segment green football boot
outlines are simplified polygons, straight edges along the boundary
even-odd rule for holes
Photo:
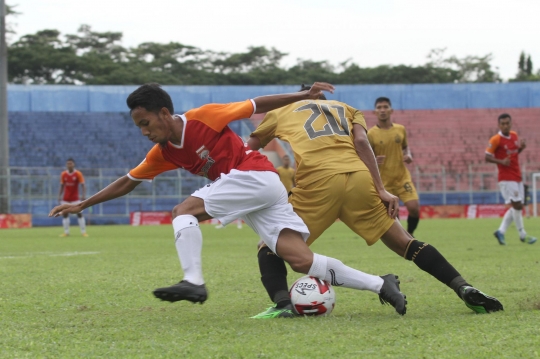
[[[495,298],[487,295],[475,288],[470,286],[463,286],[459,288],[459,295],[461,299],[465,302],[466,306],[473,310],[474,312],[479,313],[489,313],[498,311],[503,310],[503,305]]]
[[[250,318],[259,319],[263,319],[284,318],[293,318],[297,316],[294,311],[292,304],[288,304],[281,308],[277,308],[275,303],[274,305],[270,307],[265,311],[258,314]]]

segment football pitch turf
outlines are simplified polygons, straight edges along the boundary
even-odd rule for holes
[[[312,245],[313,251],[338,258],[350,266],[379,275],[394,273],[400,276],[402,291],[408,296],[408,310],[404,317],[397,315],[392,307],[380,305],[377,294],[336,287],[336,308],[329,317],[262,320],[249,319],[271,304],[260,282],[256,254],[257,237],[248,226],[239,231],[234,224],[219,230],[209,225],[202,225],[204,238],[203,265],[210,297],[204,305],[181,302],[171,304],[154,299],[152,292],[154,288],[173,284],[182,279],[171,227],[88,226],[89,238],[81,237],[75,225],[69,238],[59,238],[61,227],[11,230],[0,230],[0,358],[369,358],[393,357],[398,358],[532,358],[540,356],[540,243],[532,245],[520,243],[514,225],[507,232],[507,246],[500,246],[491,233],[499,226],[499,220],[425,220],[420,222],[417,238],[435,245],[470,283],[503,302],[506,311],[483,315],[473,313],[449,288],[391,252],[380,242],[370,247],[341,223],[337,223]],[[524,219],[528,234],[540,236],[540,219]],[[301,276],[289,270],[289,282]]]

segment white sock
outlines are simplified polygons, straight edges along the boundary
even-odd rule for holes
[[[502,233],[505,234],[505,233],[510,225],[514,219],[513,212],[513,208],[511,207],[506,211],[500,226],[498,230]]]
[[[381,277],[376,276],[359,271],[345,265],[339,260],[314,253],[313,263],[308,273],[308,275],[316,277],[327,281],[335,286],[341,286],[354,289],[363,290],[369,290],[378,294],[384,282]]]
[[[86,233],[86,224],[85,219],[84,217],[80,217],[79,219],[78,217],[78,222],[80,229],[81,233]]]
[[[519,233],[520,238],[524,238],[528,235],[524,229],[523,219],[521,210],[517,210],[513,208],[512,207],[513,214],[513,218],[517,229]]]
[[[62,222],[65,234],[69,234],[69,230],[70,220],[69,216],[66,218],[62,218]]]
[[[202,249],[202,234],[200,230],[198,220],[193,215],[182,215],[176,217],[173,221],[173,226],[176,240],[175,243],[182,268],[184,272],[184,280],[196,285],[204,284],[204,281],[202,273],[201,253]]]
[[[242,219],[238,219],[237,222],[237,227],[238,229],[242,229],[243,226]]]

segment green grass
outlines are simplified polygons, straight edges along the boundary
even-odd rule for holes
[[[257,238],[249,228],[239,230],[233,225],[219,231],[211,226],[202,226],[204,237],[203,264],[210,298],[203,306],[182,302],[172,304],[158,301],[150,292],[156,287],[170,285],[182,279],[170,227],[90,226],[90,238],[81,238],[75,226],[70,238],[59,238],[60,228],[37,228],[25,230],[0,230],[0,358],[361,358],[451,358],[538,357],[540,351],[540,243],[527,245],[520,242],[513,226],[507,233],[507,246],[499,246],[492,234],[499,224],[499,220],[427,220],[420,223],[417,237],[437,247],[467,280],[485,292],[500,298],[506,311],[487,315],[473,314],[450,289],[379,244],[369,247],[339,222],[313,244],[314,251],[338,258],[349,265],[364,271],[381,275],[391,272],[399,275],[409,302],[407,314],[401,318],[391,307],[380,305],[376,294],[338,288],[336,308],[330,317],[322,318],[300,318],[289,320],[255,320],[248,317],[263,310],[270,303],[260,282],[256,257]],[[540,235],[540,220],[531,219],[524,222],[530,234]],[[290,281],[302,275],[290,273]]]

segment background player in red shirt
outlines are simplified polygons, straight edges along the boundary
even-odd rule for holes
[[[66,162],[66,170],[61,173],[60,178],[60,185],[58,201],[62,204],[79,204],[81,200],[85,200],[86,190],[84,177],[81,172],[75,169],[75,161],[70,157]],[[78,221],[81,233],[83,237],[88,237],[86,230],[86,224],[82,212],[77,213]],[[64,233],[59,236],[63,237],[69,236],[69,227],[70,221],[68,213],[64,213],[62,222],[64,229]],[[82,195],[79,197],[79,184],[82,189]]]
[[[486,150],[485,160],[492,163],[496,163],[498,168],[498,178],[500,190],[506,204],[511,206],[505,214],[498,230],[493,233],[501,245],[505,245],[505,233],[510,224],[514,221],[522,242],[532,244],[536,242],[536,238],[528,236],[524,228],[522,213],[524,198],[524,186],[522,180],[522,176],[519,164],[518,155],[525,149],[526,145],[525,140],[518,140],[517,132],[511,131],[512,122],[511,115],[504,113],[498,117],[499,132],[490,139],[489,144]]]
[[[215,218],[225,225],[239,218],[243,219],[263,240],[272,251],[288,262],[293,270],[328,281],[338,281],[343,287],[370,291],[379,294],[380,299],[402,309],[399,314],[405,314],[406,297],[399,291],[399,283],[393,274],[386,279],[350,268],[338,260],[311,252],[305,241],[309,236],[309,230],[287,201],[287,194],[272,163],[263,155],[250,149],[246,143],[226,125],[232,121],[247,118],[256,113],[265,113],[301,100],[316,99],[325,91],[333,92],[334,86],[324,83],[316,83],[308,90],[290,94],[262,96],[249,100],[227,104],[210,104],[188,111],[182,115],[175,115],[171,97],[157,84],[145,84],[129,95],[127,101],[134,124],[141,129],[141,133],[156,144],[148,153],[144,161],[131,171],[88,199],[76,205],[63,205],[53,208],[49,215],[55,216],[81,212],[84,208],[125,195],[133,190],[143,181],[151,181],[156,176],[165,171],[181,168],[214,181],[195,192],[172,210],[175,244],[184,274],[184,279],[175,285],[156,289],[153,294],[158,298],[172,302],[183,300],[203,303],[207,298],[207,291],[203,277],[201,260],[202,238],[199,221]],[[396,197],[390,207],[397,208],[398,204]]]

